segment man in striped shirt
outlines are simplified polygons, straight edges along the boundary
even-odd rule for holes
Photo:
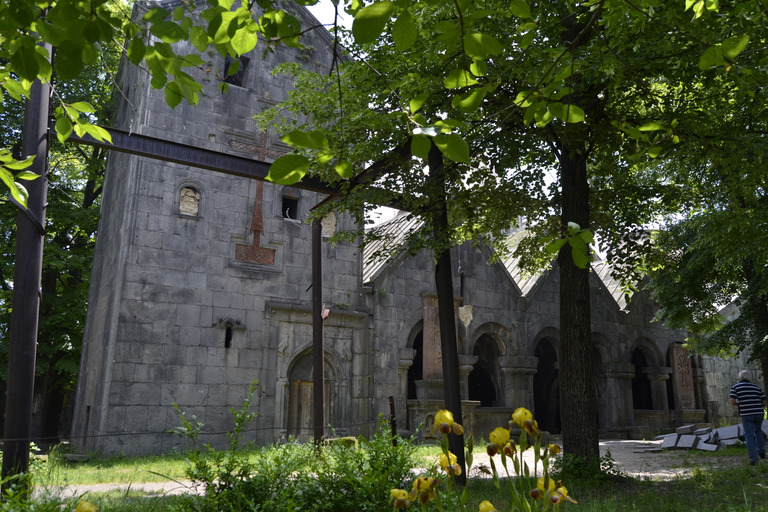
[[[768,406],[768,401],[764,392],[760,387],[750,382],[747,377],[748,373],[745,369],[738,374],[738,383],[733,386],[730,392],[730,405],[738,405],[743,427],[749,458],[751,465],[755,465],[759,459],[766,459],[765,442],[761,428],[764,415],[764,407]]]

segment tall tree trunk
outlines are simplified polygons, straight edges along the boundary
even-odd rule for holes
[[[581,269],[574,264],[569,243],[564,245],[557,258],[560,277],[560,400],[564,451],[586,458],[599,457],[599,447],[596,396],[593,367],[593,350],[591,336],[591,319],[589,269]],[[570,222],[576,222],[583,230],[589,227],[590,208],[586,166],[587,152],[583,144],[573,147],[561,142],[560,147],[560,180],[562,192],[561,221],[564,227]]]

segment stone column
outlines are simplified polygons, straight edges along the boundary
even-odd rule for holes
[[[468,377],[474,367],[474,364],[478,361],[479,357],[477,356],[463,355],[459,355],[459,373],[461,393],[461,400],[468,400]]]
[[[634,415],[634,410],[632,406],[632,380],[635,376],[635,367],[631,364],[625,364],[612,363],[603,365],[606,382],[605,398],[606,406],[605,410],[606,416],[606,425],[609,430],[631,426],[635,424]]]
[[[289,392],[288,390],[289,382],[287,378],[278,378],[275,388],[274,415],[274,425],[276,429],[277,438],[288,438],[288,427],[285,412],[288,405],[288,398]]]
[[[652,398],[655,410],[663,410],[665,421],[669,423],[669,406],[667,398],[666,382],[674,370],[670,367],[659,367],[655,368],[647,367],[641,370],[645,373],[651,382]]]
[[[504,356],[499,359],[500,370],[500,374],[502,378],[502,397],[500,397],[500,405],[504,407],[514,408],[523,407],[533,411],[533,376],[536,372],[538,359],[535,357],[517,356]]]
[[[406,348],[400,348],[398,352],[399,354],[399,360],[397,374],[397,393],[395,397],[395,411],[400,427],[404,428],[406,424],[407,412],[408,386],[408,369],[412,366],[416,353],[416,349]]]
[[[439,323],[439,310],[438,306],[437,295],[432,293],[427,293],[423,295],[423,373],[422,375],[424,380],[442,380],[442,352]]]

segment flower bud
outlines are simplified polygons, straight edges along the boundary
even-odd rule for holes
[[[487,447],[487,454],[491,457],[495,456],[498,452],[498,450],[495,444],[488,444]]]
[[[449,434],[451,431],[451,426],[447,423],[440,423],[438,427],[438,431],[443,434]]]
[[[538,500],[542,498],[544,494],[542,490],[538,488],[533,488],[529,493],[530,497],[534,499],[534,500]]]
[[[453,428],[453,432],[457,435],[463,435],[464,431],[464,429],[462,425],[458,423],[454,423],[452,427]]]

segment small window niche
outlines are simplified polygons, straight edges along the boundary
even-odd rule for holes
[[[228,75],[223,79],[227,83],[239,87],[244,87],[246,73],[250,60],[249,58],[245,57],[234,58],[228,55],[225,60],[224,73]],[[231,70],[235,70],[233,74],[229,74]]]
[[[201,195],[198,189],[190,186],[185,186],[180,189],[178,207],[179,214],[186,216],[196,217],[200,217],[200,205]]]
[[[212,324],[223,332],[222,340],[224,348],[231,348],[233,343],[234,331],[243,331],[247,328],[242,324],[240,319],[226,318],[218,318],[216,323]]]
[[[298,190],[291,187],[285,187],[282,192],[281,199],[280,216],[286,219],[299,220],[300,193]]]

